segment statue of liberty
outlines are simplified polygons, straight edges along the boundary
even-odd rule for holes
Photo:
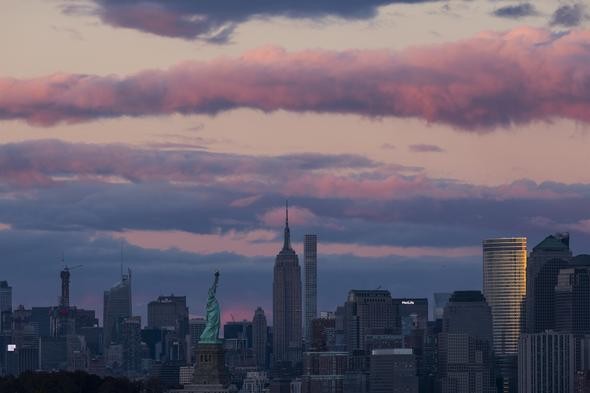
[[[214,276],[214,282],[208,293],[208,299],[206,309],[207,313],[206,318],[206,326],[200,337],[199,343],[205,343],[216,344],[221,342],[218,338],[220,326],[220,307],[216,297],[216,292],[220,274],[217,270]]]

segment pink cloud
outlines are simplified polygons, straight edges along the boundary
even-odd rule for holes
[[[590,70],[587,66],[590,61],[590,30],[579,30],[558,34],[543,29],[520,28],[505,32],[489,32],[458,42],[414,48],[398,52],[383,50],[351,50],[342,52],[314,50],[289,53],[279,48],[268,47],[248,52],[237,58],[224,57],[205,62],[184,62],[166,70],[148,70],[126,77],[58,74],[28,80],[8,78],[0,79],[0,119],[22,119],[32,124],[50,126],[60,122],[76,122],[108,117],[203,113],[213,114],[234,108],[252,108],[266,111],[285,110],[298,112],[351,113],[366,116],[390,116],[420,118],[430,122],[446,123],[460,128],[483,130],[495,127],[561,118],[590,122]]]

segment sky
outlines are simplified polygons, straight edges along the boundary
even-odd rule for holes
[[[4,0],[0,23],[0,276],[12,286],[15,306],[54,305],[59,294],[59,271],[64,264],[84,266],[72,272],[71,303],[102,313],[102,292],[118,282],[121,263],[133,272],[133,310],[145,320],[147,303],[160,295],[186,295],[191,315],[202,315],[213,271],[222,271],[219,294],[224,320],[252,318],[255,308],[262,305],[270,319],[273,261],[282,244],[285,200],[289,199],[292,241],[302,263],[304,233],[318,234],[319,310],[331,310],[344,302],[349,289],[387,288],[394,297],[431,297],[434,292],[481,288],[481,241],[490,237],[527,236],[529,249],[553,232],[570,231],[573,253],[590,253],[590,173],[587,169],[590,133],[590,6],[582,2],[559,0],[514,1],[510,0],[324,0],[259,0],[248,2],[234,0]]]

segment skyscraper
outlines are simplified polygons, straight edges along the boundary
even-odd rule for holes
[[[305,293],[304,297],[305,301],[304,312],[304,328],[306,345],[308,348],[311,342],[312,330],[312,322],[317,316],[317,235],[313,234],[307,234],[304,238],[304,257]]]
[[[264,311],[260,306],[255,311],[252,323],[252,344],[255,363],[258,368],[263,370],[267,368],[267,344],[268,330],[266,317]]]
[[[370,363],[370,393],[402,393],[418,393],[419,389],[419,381],[417,376],[416,359],[412,349],[408,348],[395,348],[393,349],[376,349],[371,352]]]
[[[494,359],[492,349],[492,317],[491,310],[484,297],[480,291],[455,291],[444,308],[442,332],[438,336],[438,375],[441,393],[495,393]]]
[[[12,287],[8,285],[7,281],[0,281],[0,332],[9,327],[4,325],[8,325],[9,314],[12,310]]]
[[[186,296],[177,296],[172,295],[168,296],[160,296],[154,301],[148,302],[148,328],[167,328],[171,330],[175,330],[180,336],[187,334],[188,328],[188,309],[186,305]]]
[[[522,317],[526,287],[527,242],[525,237],[506,238],[488,239],[483,242],[483,293],[492,312],[493,332],[493,348],[498,360],[503,381],[503,392],[511,392],[516,390],[516,356],[518,352],[518,342],[523,323]]]
[[[301,361],[302,347],[302,307],[301,274],[298,256],[292,248],[290,240],[290,230],[288,224],[288,204],[287,206],[283,248],[276,257],[274,269],[273,292],[273,351],[275,363],[289,362],[293,364]]]
[[[132,316],[131,285],[131,270],[128,270],[128,274],[122,274],[121,281],[114,286],[109,290],[104,292],[103,325],[104,343],[106,349],[113,343],[120,343],[123,320]]]
[[[571,267],[560,269],[555,290],[555,331],[572,333],[577,335],[586,334],[590,334],[590,255],[580,255],[573,258],[570,263]]]
[[[344,308],[344,325],[346,345],[348,351],[361,350],[365,350],[365,344],[367,335],[381,334],[390,334],[394,333],[396,326],[396,312],[394,302],[389,291],[385,290],[350,290]]]
[[[548,236],[531,251],[527,262],[526,319],[526,332],[535,333],[555,329],[555,290],[560,269],[567,267],[572,257],[572,253],[569,247],[569,233],[560,233]]]

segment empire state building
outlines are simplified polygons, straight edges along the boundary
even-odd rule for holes
[[[288,204],[287,206],[283,248],[276,257],[274,268],[273,293],[273,343],[275,363],[288,362],[294,364],[301,361],[302,353],[302,296],[301,271],[297,255],[291,246],[288,219]]]

